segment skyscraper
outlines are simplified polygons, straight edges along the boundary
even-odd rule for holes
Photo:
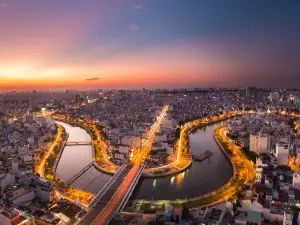
[[[80,103],[81,99],[80,100],[80,96],[81,95],[77,94],[75,96],[75,103]]]
[[[246,87],[246,96],[249,97],[255,97],[257,92],[256,87]]]

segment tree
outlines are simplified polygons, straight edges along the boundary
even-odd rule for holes
[[[182,211],[182,215],[185,219],[189,214],[189,208],[188,208],[186,203],[183,203],[182,206],[183,210]]]

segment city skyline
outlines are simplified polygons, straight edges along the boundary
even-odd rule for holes
[[[70,89],[119,88],[123,89],[144,88],[240,87],[245,86],[295,88],[299,77],[300,69],[297,63],[300,53],[300,32],[297,26],[300,21],[300,4],[295,1],[286,2],[278,1],[251,1],[246,2],[234,1],[189,1],[189,3],[175,0],[171,1],[91,1],[87,2],[81,0],[60,2],[56,1],[7,1],[1,0],[0,8],[0,90],[33,90],[52,89],[57,90]]]

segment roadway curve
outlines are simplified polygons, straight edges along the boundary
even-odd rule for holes
[[[42,159],[39,165],[36,166],[36,172],[40,174],[41,177],[44,177],[45,175],[44,173],[45,169],[44,167],[47,159],[50,155],[54,148],[58,143],[60,139],[62,134],[62,130],[61,129],[63,128],[58,127],[57,132],[55,139],[51,144],[46,153]]]

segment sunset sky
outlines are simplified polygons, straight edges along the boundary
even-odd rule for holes
[[[257,86],[262,87],[299,87],[300,73],[300,1],[258,0],[260,1],[222,0],[218,1],[212,0],[0,0],[0,90],[61,89],[76,88],[80,89],[99,88],[128,88],[227,87]]]

